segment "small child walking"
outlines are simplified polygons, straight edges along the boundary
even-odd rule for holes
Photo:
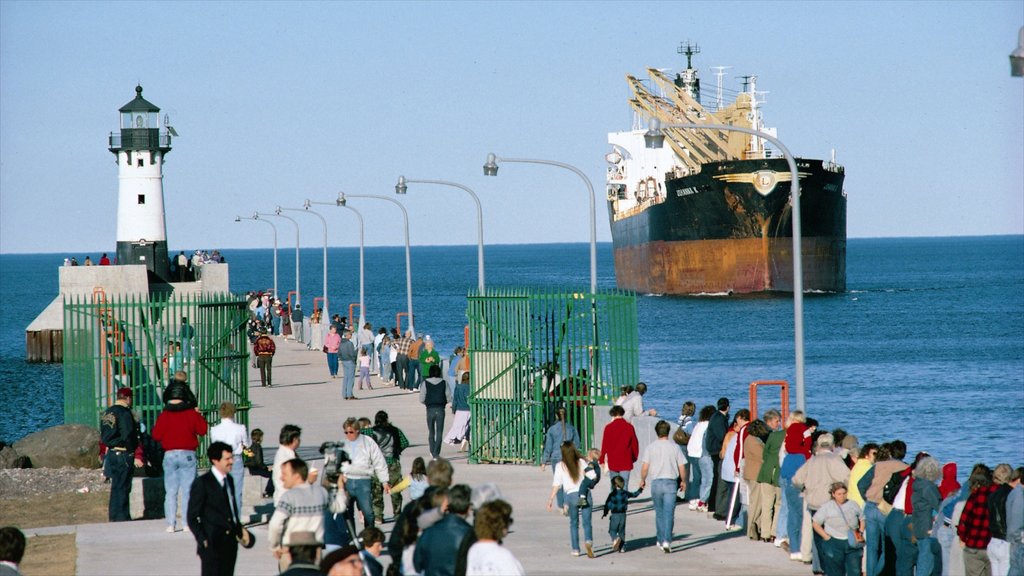
[[[371,357],[369,356],[366,348],[361,348],[359,359],[359,371],[358,386],[361,391],[363,387],[364,382],[367,390],[372,390],[371,380],[370,379]]]
[[[579,508],[587,508],[590,504],[590,490],[600,481],[601,469],[599,462],[600,454],[600,450],[596,448],[592,448],[588,451],[586,459],[587,464],[584,470],[584,477],[581,483],[579,491]]]
[[[426,466],[423,457],[416,457],[412,463],[409,477],[410,481],[409,488],[408,487],[410,500],[418,500],[424,493],[429,485],[426,475]]]
[[[612,550],[618,552],[625,552],[625,528],[628,505],[628,499],[639,497],[641,489],[629,493],[625,488],[625,483],[622,477],[616,476],[611,478],[612,490],[609,494],[605,503],[602,518],[606,518],[610,512],[611,516],[609,523],[609,534],[613,541]]]

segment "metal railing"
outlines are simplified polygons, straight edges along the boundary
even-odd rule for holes
[[[593,440],[593,407],[610,405],[623,385],[636,383],[638,376],[638,336],[635,294],[616,291],[596,294],[489,288],[486,296],[471,294],[468,302],[469,338],[468,352],[471,364],[471,462],[540,463],[545,431],[554,420],[558,407],[566,408],[568,421],[576,427],[582,439],[581,450],[589,448]]]

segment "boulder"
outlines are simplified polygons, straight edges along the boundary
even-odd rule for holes
[[[97,430],[86,425],[72,424],[52,427],[29,435],[13,444],[18,454],[29,458],[33,468],[57,468],[64,467],[87,468],[99,468],[99,434]]]
[[[22,456],[15,450],[13,446],[6,446],[0,449],[0,469],[18,469],[26,467],[26,458]]]

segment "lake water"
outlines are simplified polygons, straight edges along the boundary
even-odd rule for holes
[[[849,240],[847,293],[805,297],[806,396],[808,411],[825,428],[843,427],[865,442],[903,438],[911,452],[927,450],[942,460],[956,460],[965,471],[975,462],[1024,464],[1024,235],[1007,237],[862,239]],[[747,405],[747,385],[753,380],[782,379],[794,382],[792,299],[785,297],[668,297],[645,295],[638,298],[641,379],[650,385],[646,403],[674,419],[685,400],[693,400],[700,407],[726,395],[736,409]],[[10,441],[63,420],[61,366],[24,363],[24,329],[57,293],[57,268],[68,254],[0,255],[0,296],[7,310],[0,328],[0,440]],[[462,341],[466,293],[476,286],[476,246],[412,248],[414,306],[417,331],[431,334],[444,355]],[[494,245],[486,248],[488,287],[523,286],[585,291],[590,282],[587,244]],[[405,308],[404,249],[369,247],[366,251],[366,319],[375,326],[394,326],[395,312]],[[221,250],[231,266],[231,289],[237,292],[272,287],[272,251],[268,249]],[[334,313],[342,303],[358,302],[358,249],[333,248],[329,250],[329,283]],[[322,291],[321,249],[301,250],[303,309],[312,310],[312,296]],[[599,288],[615,287],[610,243],[598,246]],[[294,250],[280,250],[279,287],[283,292],[294,287]]]

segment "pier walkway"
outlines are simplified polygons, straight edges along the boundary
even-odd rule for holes
[[[605,519],[595,512],[593,522],[596,559],[570,556],[568,522],[559,512],[545,509],[551,485],[551,472],[528,465],[471,465],[455,447],[444,445],[442,456],[453,461],[455,482],[472,485],[494,482],[513,507],[514,526],[504,543],[522,563],[528,574],[754,574],[766,576],[810,574],[810,567],[790,561],[787,554],[770,544],[751,542],[742,532],[724,533],[724,524],[688,510],[685,504],[677,505],[673,553],[667,554],[655,546],[654,514],[648,490],[632,503],[627,524],[627,553],[612,553]],[[417,455],[429,460],[424,409],[415,395],[390,387],[357,392],[358,401],[341,401],[342,379],[330,380],[324,354],[275,337],[277,351],[273,368],[273,389],[261,388],[257,371],[250,368],[250,428],[264,429],[267,460],[272,460],[279,429],[287,422],[303,427],[301,456],[312,459],[321,442],[341,439],[344,418],[351,416],[372,418],[377,410],[387,410],[393,423],[404,431],[412,444],[401,457],[404,473]],[[132,522],[82,525],[29,531],[40,534],[75,532],[78,550],[77,574],[105,576],[146,574],[155,575],[198,575],[201,569],[191,533],[166,534],[164,520],[141,520]],[[252,550],[240,549],[236,573],[240,576],[277,575],[277,564],[268,549],[266,524],[252,527],[258,542]],[[605,479],[595,489],[594,504],[603,504],[609,486]],[[390,534],[391,503],[386,496],[385,509],[389,521],[382,528]],[[445,430],[451,422],[451,412],[447,412]],[[320,469],[323,463],[314,461],[312,465]]]

